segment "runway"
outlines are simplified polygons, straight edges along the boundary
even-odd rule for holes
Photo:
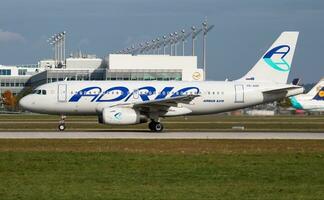
[[[143,132],[0,132],[0,139],[281,139],[288,140],[292,139],[301,140],[324,140],[324,133],[300,132],[165,132],[161,133]]]

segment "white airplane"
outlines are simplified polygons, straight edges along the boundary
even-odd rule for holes
[[[324,110],[324,78],[323,78],[306,94],[302,94],[295,96],[289,97],[290,99],[291,105],[296,109],[300,109],[312,112],[314,111],[323,112]]]
[[[126,125],[144,123],[151,121],[148,125],[150,130],[158,132],[163,131],[163,126],[160,122],[161,118],[167,117],[189,115],[202,115],[218,113],[239,109],[274,101],[287,97],[303,93],[303,87],[286,83],[291,68],[291,64],[299,32],[283,32],[270,48],[250,71],[240,79],[233,81],[197,81],[193,82],[177,81],[64,81],[45,84],[36,88],[33,93],[26,96],[20,100],[21,107],[33,112],[49,114],[56,114],[61,115],[62,119],[59,124],[59,130],[63,131],[65,128],[64,120],[66,115],[97,115],[100,123]]]

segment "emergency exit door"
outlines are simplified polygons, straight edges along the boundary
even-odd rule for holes
[[[58,102],[66,102],[67,98],[67,88],[66,84],[59,84],[58,87]]]
[[[242,85],[235,85],[235,103],[244,103],[244,86]]]

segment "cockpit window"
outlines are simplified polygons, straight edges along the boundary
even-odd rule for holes
[[[39,90],[37,89],[33,91],[32,94],[45,95],[47,94],[47,91],[45,90]]]

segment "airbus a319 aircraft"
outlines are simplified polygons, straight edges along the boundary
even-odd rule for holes
[[[324,110],[324,78],[323,78],[306,94],[301,94],[296,96],[290,97],[290,99],[292,106],[296,109],[300,109],[312,112],[316,111],[319,112],[323,112]]]
[[[100,123],[126,125],[144,123],[148,122],[149,129],[156,132],[163,131],[163,126],[160,122],[161,118],[167,117],[189,115],[202,115],[218,113],[234,110],[274,101],[287,97],[303,93],[303,87],[286,83],[289,74],[298,36],[298,32],[283,32],[270,48],[247,74],[238,80],[232,81],[198,81],[194,82],[176,81],[64,81],[45,84],[36,88],[33,93],[28,95],[21,99],[20,105],[27,110],[39,113],[65,115],[97,115]],[[61,120],[59,127],[61,131],[65,129],[65,122]]]

